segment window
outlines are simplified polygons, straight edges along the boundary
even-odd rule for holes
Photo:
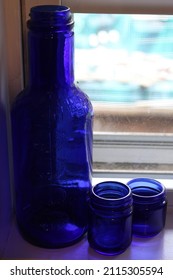
[[[172,46],[173,16],[168,16],[121,14],[75,14],[75,43],[76,41],[75,50],[76,64],[75,66],[76,78],[80,86],[89,96],[93,103],[95,110],[95,120],[94,131],[121,132],[173,133],[172,123],[173,117],[172,111],[173,97],[173,55]]]
[[[80,87],[89,95],[94,105],[95,115],[94,129],[95,133],[94,142],[94,168],[96,174],[111,173],[113,177],[119,173],[119,176],[127,176],[130,174],[155,176],[168,177],[172,175],[173,162],[171,156],[172,144],[173,88],[172,62],[173,56],[171,44],[172,21],[173,17],[168,15],[161,15],[87,14],[76,14],[75,17],[80,26],[75,27],[76,39],[76,77]],[[120,40],[120,33],[124,40]],[[86,26],[86,36],[85,30],[84,22]]]

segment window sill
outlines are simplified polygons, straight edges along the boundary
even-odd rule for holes
[[[167,216],[165,229],[159,234],[152,238],[139,238],[133,237],[132,243],[128,249],[122,254],[115,256],[111,257],[107,257],[99,254],[89,247],[86,234],[81,241],[74,245],[66,248],[60,249],[45,249],[36,247],[30,244],[24,240],[19,233],[14,220],[11,226],[11,229],[9,237],[2,259],[21,260],[21,259],[44,260],[107,260],[115,259],[120,260],[169,260],[173,259],[173,225],[172,221],[173,211],[173,192],[171,189],[171,180],[164,180],[164,184],[166,185],[169,197],[168,206]],[[95,184],[103,180],[108,180],[114,178],[105,178],[94,178],[93,183]],[[125,182],[129,179],[121,179],[121,181]]]

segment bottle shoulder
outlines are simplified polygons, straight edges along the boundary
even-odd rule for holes
[[[38,109],[38,110],[45,109],[49,107],[55,108],[62,107],[70,110],[71,113],[77,116],[84,115],[88,114],[92,116],[93,114],[93,109],[92,104],[88,96],[77,86],[74,84],[71,86],[57,87],[53,89],[38,88],[30,87],[26,88],[21,92],[17,96],[14,101],[12,105],[12,111],[26,110],[30,109],[34,111]]]
[[[77,85],[74,85],[73,89],[72,90],[73,94],[72,95],[72,99],[70,99],[74,102],[74,106],[78,106],[82,108],[87,108],[85,109],[90,110],[91,114],[93,114],[93,108],[92,103],[87,94],[80,89]]]

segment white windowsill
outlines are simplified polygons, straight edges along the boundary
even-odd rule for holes
[[[23,259],[44,260],[114,260],[112,259],[121,260],[173,260],[173,224],[172,220],[173,212],[173,191],[171,188],[171,180],[163,180],[163,183],[166,185],[169,198],[168,203],[168,207],[166,223],[165,229],[160,233],[152,238],[138,238],[134,237],[130,246],[124,253],[116,256],[110,257],[104,256],[97,253],[89,247],[86,234],[81,241],[74,245],[61,249],[45,249],[34,246],[30,244],[23,239],[19,233],[17,228],[15,222],[11,225],[11,230],[6,248],[5,248],[3,257],[1,258],[6,260],[9,259],[13,260],[17,259],[19,260]],[[93,184],[97,183],[104,180],[113,180],[113,178],[93,178]],[[127,179],[121,179],[121,181],[125,183],[129,180]],[[116,178],[115,180],[120,180]]]

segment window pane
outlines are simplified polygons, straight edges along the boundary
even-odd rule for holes
[[[173,128],[172,124],[173,118],[173,40],[172,36],[173,28],[173,16],[141,15],[87,14],[75,14],[75,75],[80,87],[87,93],[93,103],[95,111],[94,131],[99,131],[122,132],[144,132],[173,133]]]

